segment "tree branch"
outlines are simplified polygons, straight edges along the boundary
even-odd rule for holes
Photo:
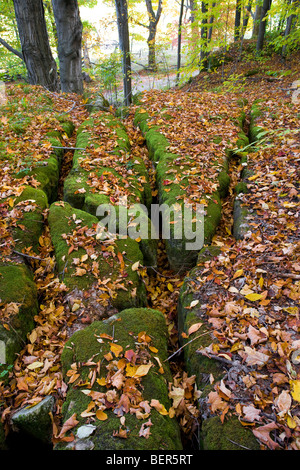
[[[3,39],[0,36],[0,44],[1,44],[11,52],[18,56],[20,59],[24,61],[23,53],[15,49],[11,46]]]

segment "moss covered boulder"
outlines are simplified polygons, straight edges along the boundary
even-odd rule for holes
[[[1,355],[0,362],[4,364],[4,368],[13,363],[16,358],[16,354],[21,350],[26,342],[27,335],[34,327],[34,317],[38,311],[37,290],[31,273],[25,265],[17,264],[0,264],[0,331]]]
[[[58,442],[55,449],[136,450],[182,450],[178,423],[173,416],[168,387],[171,377],[168,363],[163,361],[167,358],[167,328],[163,314],[155,310],[143,308],[125,310],[103,322],[95,322],[85,329],[75,333],[66,344],[62,356],[63,374],[69,387],[62,412],[64,424],[68,421],[73,423],[72,429],[60,437],[69,436],[69,442]]]
[[[214,416],[208,402],[208,394],[214,391],[214,385],[223,379],[227,371],[222,362],[198,352],[207,348],[211,348],[216,341],[213,334],[213,329],[206,314],[206,309],[219,286],[213,284],[202,286],[201,281],[202,272],[206,267],[206,263],[222,254],[220,247],[212,245],[203,248],[199,253],[197,264],[186,276],[180,292],[178,305],[179,336],[184,347],[184,359],[187,370],[190,375],[196,375],[197,386],[201,392],[201,409],[202,417],[199,435],[200,450],[240,450],[245,449],[258,450],[259,446],[252,432],[241,424],[237,417],[228,413],[223,423],[219,416]],[[213,377],[213,383],[209,379]]]
[[[260,446],[250,429],[243,427],[237,417],[233,416],[227,417],[222,424],[220,417],[214,416],[204,421],[201,429],[200,438],[201,450],[224,451],[229,451],[234,450],[238,451],[245,450],[260,450]]]
[[[38,253],[39,238],[42,234],[44,226],[44,217],[43,212],[48,206],[48,202],[46,194],[40,189],[27,186],[22,192],[14,201],[13,211],[17,221],[11,229],[12,231],[16,250],[21,252],[25,249],[29,249],[31,247],[32,251]]]
[[[54,396],[48,395],[36,405],[28,407],[23,407],[12,414],[11,420],[13,431],[18,433],[19,437],[27,439],[34,439],[34,442],[51,445],[53,425],[52,422],[51,414],[54,410],[55,400]]]
[[[22,178],[25,176],[32,177],[35,183],[46,195],[50,203],[57,199],[60,170],[64,153],[63,145],[64,147],[63,133],[70,137],[74,130],[74,124],[70,121],[62,121],[57,129],[50,130],[45,136],[44,144],[49,150],[47,157],[42,159],[37,157],[24,159],[23,168],[16,173],[16,178]]]
[[[203,391],[207,385],[207,379],[211,373],[216,380],[222,378],[224,371],[223,367],[217,362],[203,355],[198,354],[197,350],[208,346],[213,342],[210,326],[205,316],[205,311],[203,307],[209,299],[209,292],[204,293],[199,288],[199,280],[201,277],[201,272],[204,268],[205,262],[220,254],[220,249],[216,246],[208,246],[199,251],[197,266],[190,271],[188,273],[181,288],[178,303],[178,315],[179,337],[184,347],[184,360],[189,374],[196,375],[198,387]],[[202,325],[193,333],[189,335],[189,330],[200,323]]]
[[[65,181],[64,188],[64,200],[76,208],[84,210],[101,219],[98,208],[104,205],[114,206],[117,212],[120,205],[128,207],[128,225],[133,222],[129,211],[137,205],[141,205],[145,208],[144,223],[151,228],[151,223],[148,214],[152,199],[152,194],[147,169],[142,157],[130,155],[130,142],[124,126],[120,120],[109,113],[99,112],[94,114],[80,126],[77,135],[77,149],[74,155],[72,169]],[[155,266],[157,263],[156,258],[157,244],[155,240],[143,237],[140,242],[140,246],[145,258],[145,264]],[[115,228],[117,234],[119,230],[118,223]]]
[[[95,285],[104,293],[115,308],[120,309],[146,305],[146,295],[145,286],[137,268],[143,264],[143,256],[136,241],[129,238],[121,238],[102,240],[99,231],[101,227],[97,218],[85,212],[74,208],[64,201],[51,204],[49,211],[49,223],[51,236],[55,251],[58,275],[70,290],[77,289],[86,290]]]
[[[223,157],[213,158],[209,161],[209,165],[206,169],[207,175],[198,169],[193,157],[188,155],[174,152],[171,141],[167,139],[158,126],[149,125],[150,118],[149,114],[138,109],[134,121],[135,125],[139,126],[145,137],[150,156],[156,164],[156,171],[159,205],[170,208],[169,231],[166,240],[166,249],[171,267],[175,270],[183,267],[190,268],[195,265],[199,250],[206,244],[210,243],[221,218],[222,208],[222,200],[227,194],[230,181],[228,174],[228,166],[229,152],[225,153]],[[199,181],[205,179],[212,181],[214,177],[216,182],[212,184],[212,190],[206,191],[200,188]],[[185,210],[189,204],[193,211],[191,219],[195,221],[190,227],[184,218]],[[189,200],[188,196],[191,191],[195,193]],[[182,214],[182,219],[178,221],[178,214]],[[167,219],[163,217],[163,224]]]

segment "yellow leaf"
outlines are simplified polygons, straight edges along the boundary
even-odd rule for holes
[[[37,338],[37,333],[34,329],[29,336],[30,337],[28,337],[32,345],[36,340]]]
[[[238,270],[234,273],[233,278],[234,279],[243,275],[244,272],[243,269],[240,269]]]
[[[291,379],[290,384],[292,387],[291,394],[294,400],[300,402],[300,380],[292,380]]]
[[[134,375],[133,376],[134,378],[138,378],[147,375],[149,371],[152,366],[152,364],[147,364],[139,366],[138,366],[136,370]]]
[[[172,292],[174,291],[173,285],[170,283],[168,283],[167,286],[169,291]]]
[[[292,315],[296,315],[300,312],[299,311],[298,307],[286,307],[288,308],[284,308],[282,309]]]
[[[129,363],[126,367],[126,375],[129,377],[134,377],[134,376],[136,372],[137,368],[136,366],[131,366]]]
[[[96,416],[100,421],[104,421],[108,418],[107,414],[103,411],[101,410],[97,410],[96,415]]]
[[[117,358],[123,350],[123,347],[119,345],[114,343],[110,343],[110,348],[111,350],[115,355]]]
[[[34,362],[26,367],[29,368],[27,369],[33,370],[42,366],[43,366],[43,362],[37,361]]]
[[[106,380],[103,376],[102,378],[98,379],[100,378],[97,379],[97,383],[102,386],[105,386],[106,384]]]
[[[152,399],[150,403],[150,406],[155,408],[161,415],[167,415],[169,414],[164,405],[159,402],[158,400],[154,399]]]
[[[132,265],[132,271],[136,271],[138,268],[140,264],[140,262],[138,261],[136,262]]]
[[[288,415],[287,418],[287,424],[290,429],[295,429],[297,427],[297,423],[296,422],[293,418],[293,417]]]
[[[248,300],[253,301],[254,301],[258,300],[262,298],[262,295],[260,294],[255,293],[251,293],[245,296]]]

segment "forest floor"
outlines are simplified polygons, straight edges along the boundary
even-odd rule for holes
[[[222,218],[211,243],[221,249],[221,255],[205,264],[193,295],[195,306],[209,287],[213,291],[200,316],[207,316],[213,342],[200,352],[228,367],[226,377],[218,383],[209,395],[207,406],[224,421],[229,414],[235,414],[243,425],[252,430],[262,449],[300,450],[300,329],[299,308],[300,286],[299,193],[299,131],[300,101],[296,81],[300,79],[299,53],[284,62],[278,57],[238,62],[235,54],[229,63],[213,72],[202,72],[182,88],[165,91],[152,89],[143,94],[142,106],[152,113],[153,123],[160,125],[165,133],[174,136],[174,145],[183,149],[192,136],[195,154],[207,150],[206,138],[213,130],[206,118],[218,103],[216,96],[222,95],[228,104],[243,99],[246,118],[243,129],[248,133],[251,107],[259,100],[263,112],[256,123],[265,133],[252,145],[248,168],[252,172],[247,182],[248,192],[242,196],[243,203],[253,211],[248,234],[243,240],[237,241],[233,235],[235,189],[243,169],[241,161],[235,158],[229,170],[231,181],[228,194],[222,205]],[[62,380],[60,358],[67,336],[65,326],[71,327],[75,313],[64,307],[61,283],[54,274],[55,255],[47,223],[39,240],[38,256],[30,248],[24,252],[33,272],[40,302],[39,311],[35,318],[36,326],[28,336],[28,342],[19,354],[13,368],[7,371],[8,381],[0,382],[2,413],[2,422],[8,427],[10,414],[22,406],[33,406],[48,394],[58,395],[58,403],[53,421],[53,434],[59,437],[61,429],[60,414],[66,387]],[[16,194],[16,181],[13,174],[17,165],[22,167],[24,156],[33,145],[40,149],[41,129],[53,126],[52,116],[24,117],[27,128],[25,133],[7,130],[10,120],[17,110],[7,108],[0,118],[1,149],[14,156],[10,166],[6,159],[1,161],[1,259],[13,259],[17,253],[9,229],[16,224],[18,214],[12,208]],[[158,251],[158,267],[144,279],[150,306],[164,313],[168,323],[170,355],[180,350],[177,320],[178,297],[188,272],[175,272],[169,268],[164,246],[161,241]],[[68,112],[76,126],[72,137],[62,136],[66,147],[76,147],[76,131],[88,115],[83,101],[75,96],[53,97],[57,111]],[[141,132],[134,126],[132,111],[124,121],[135,155],[140,155],[147,164],[153,191],[156,195],[156,175]],[[191,440],[199,417],[195,411],[198,395],[190,393],[177,416],[187,440]],[[181,102],[184,110],[178,122],[168,129],[164,128],[158,112],[168,104]],[[191,391],[182,356],[177,355],[170,363],[176,387]],[[203,119],[205,126],[199,139],[191,135],[194,96],[202,96]],[[73,150],[64,154],[58,200],[63,198],[62,186],[72,166]],[[1,320],[4,324],[10,312],[6,304],[0,304]],[[87,86],[90,96],[96,96],[98,91],[96,83]],[[26,103],[26,94],[19,88],[19,103]],[[200,326],[201,319],[189,333],[191,338]],[[87,314],[82,317],[82,325],[91,323]],[[18,88],[18,84],[10,84],[6,88]],[[45,144],[41,152],[49,150]],[[41,158],[36,150],[34,158]]]

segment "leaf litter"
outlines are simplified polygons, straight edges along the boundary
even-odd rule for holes
[[[192,307],[196,306],[201,296],[205,299],[207,285],[215,287],[215,293],[209,297],[201,315],[210,322],[213,341],[209,347],[198,352],[222,362],[227,371],[221,382],[214,383],[214,377],[209,377],[215,389],[208,396],[207,405],[211,413],[219,415],[223,422],[229,414],[237,415],[241,423],[251,429],[263,448],[278,449],[296,449],[300,448],[299,423],[300,382],[299,377],[299,276],[300,272],[298,227],[299,221],[299,136],[295,108],[290,106],[289,81],[288,76],[278,88],[268,82],[251,83],[244,93],[250,106],[259,96],[268,103],[268,111],[263,114],[261,125],[269,131],[270,137],[251,154],[248,163],[253,175],[247,182],[248,192],[241,197],[244,204],[252,209],[249,233],[243,241],[236,241],[232,236],[232,204],[223,203],[223,218],[213,243],[221,248],[221,255],[207,263],[198,278]],[[40,242],[40,262],[30,259],[41,300],[40,311],[35,319],[37,327],[28,335],[28,342],[16,360],[8,387],[1,383],[1,393],[4,401],[3,422],[17,407],[37,404],[46,395],[53,394],[56,398],[56,411],[53,420],[53,433],[56,439],[69,439],[66,434],[79,423],[74,415],[61,427],[60,412],[68,386],[63,380],[60,365],[60,356],[81,301],[73,298],[70,309],[65,306],[66,288],[54,274],[55,259],[47,224]],[[98,395],[89,390],[91,403],[85,413],[101,421],[108,419],[107,406],[120,415],[120,428],[115,434],[126,439],[126,412],[133,412],[138,416],[150,419],[140,427],[139,437],[147,438],[151,432],[151,409],[177,417],[188,435],[199,416],[196,404],[200,395],[195,384],[196,379],[177,369],[178,362],[173,364],[174,376],[169,393],[173,403],[169,411],[155,399],[145,403],[139,385],[152,366],[152,360],[157,362],[145,332],[140,333],[149,350],[149,363],[139,364],[139,351],[122,350],[112,341],[110,354],[106,359],[113,367],[101,378],[91,373],[90,381],[98,380],[108,390]],[[196,163],[205,172],[212,151],[220,152],[220,146],[214,145],[207,149],[203,140],[189,142],[188,134],[195,115],[193,108],[197,82],[193,87],[194,98],[189,104],[188,94],[151,92],[146,95],[157,112],[167,103],[171,109],[177,99],[176,115],[181,99],[183,111],[180,124],[173,119],[169,129],[160,122],[162,131],[176,140],[176,152],[190,153],[193,145],[196,160],[201,153],[205,156]],[[170,337],[170,346],[173,351],[179,346],[176,320],[177,300],[185,273],[172,273],[166,267],[165,251],[161,242],[159,249],[161,262],[156,273],[144,277],[150,305],[166,314]],[[39,185],[29,177],[16,180],[8,162],[1,160],[1,195],[6,199],[1,205],[1,224],[2,256],[11,260],[13,244],[9,228],[16,223],[18,215],[12,211],[13,199],[19,195],[24,184]],[[28,129],[28,137],[21,142],[7,127],[9,118],[3,117],[1,123],[7,145],[7,155],[14,154],[21,169],[24,151],[30,151],[35,160],[42,161],[49,150],[46,144],[40,149],[40,116]],[[136,151],[143,155],[151,177],[155,194],[155,172],[147,159],[143,139],[128,119],[126,125]],[[193,201],[197,201],[197,188],[214,188],[215,177],[212,173],[209,181],[194,179],[188,194]],[[212,103],[204,98],[201,102],[204,115],[197,126],[202,128],[200,135],[210,132],[209,119]],[[77,127],[86,117],[83,104],[79,102],[75,111],[71,111]],[[75,98],[58,98],[55,106],[64,111],[71,108]],[[134,382],[134,398],[139,404],[132,408],[126,384]],[[70,384],[79,379],[76,363],[68,373]],[[88,424],[79,428],[79,437],[93,432],[93,426]],[[235,100],[226,94],[224,109]],[[194,335],[200,326],[202,317],[189,333]],[[17,307],[12,305],[1,309],[2,315]],[[24,98],[19,87],[19,101]],[[90,363],[91,372],[97,365]],[[235,192],[231,189],[231,202]],[[98,338],[107,341],[111,338]]]

